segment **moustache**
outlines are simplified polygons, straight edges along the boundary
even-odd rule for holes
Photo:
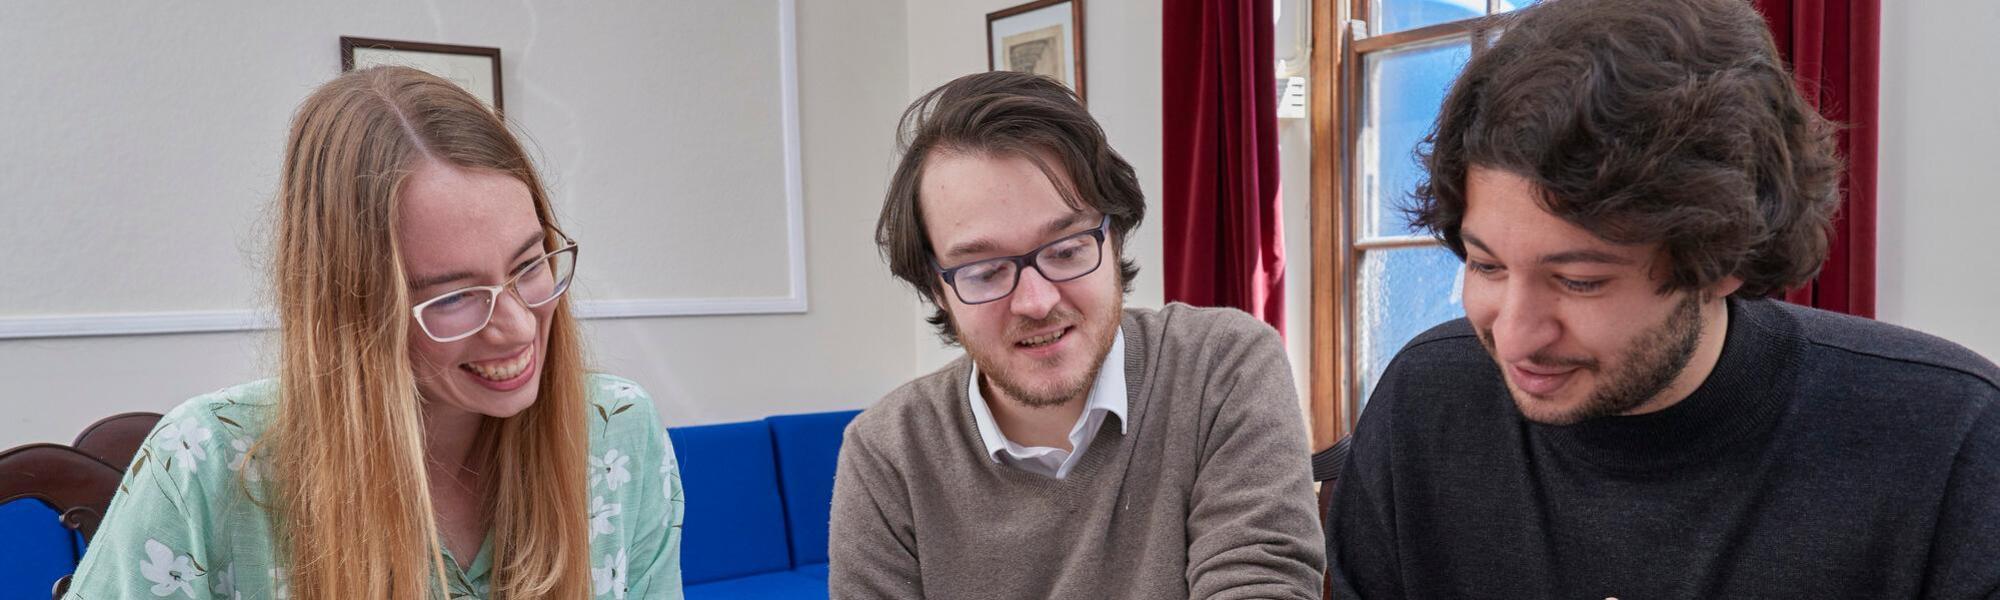
[[[1079,322],[1081,314],[1073,310],[1058,307],[1045,317],[1037,319],[1019,319],[1009,324],[1008,333],[1008,338],[1018,338],[1028,332],[1050,329],[1056,326]]]
[[[1528,362],[1534,365],[1542,367],[1594,369],[1598,368],[1599,364],[1597,360],[1591,358],[1562,356],[1545,352],[1536,352],[1528,357]],[[1497,357],[1497,344],[1490,329],[1479,331],[1479,338],[1483,345],[1490,355]]]

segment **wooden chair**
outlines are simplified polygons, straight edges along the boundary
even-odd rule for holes
[[[55,509],[62,527],[75,532],[85,544],[93,537],[104,516],[128,465],[149,432],[162,416],[156,413],[126,413],[101,420],[85,429],[71,446],[47,443],[28,444],[0,452],[0,505],[20,499],[35,499]],[[52,591],[54,598],[61,598],[71,577],[65,576],[56,581]]]
[[[75,448],[123,471],[129,465],[147,436],[162,417],[160,413],[144,412],[127,412],[102,419],[83,430],[71,444]]]
[[[1332,502],[1337,481],[1350,450],[1350,437],[1343,437],[1327,449],[1315,453],[1312,457],[1314,480],[1320,483],[1318,499],[1322,531],[1331,536],[1330,522]],[[1331,580],[1332,574],[1329,568],[1322,580],[1322,598],[1331,598]]]

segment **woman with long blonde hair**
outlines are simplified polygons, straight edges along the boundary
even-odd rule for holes
[[[674,457],[649,397],[631,381],[587,372],[567,295],[579,246],[559,229],[533,165],[503,121],[464,91],[435,76],[392,66],[348,73],[322,86],[303,102],[290,131],[278,200],[273,275],[280,330],[278,376],[196,397],[167,414],[139,452],[73,581],[68,598],[289,598],[305,600],[368,598],[679,598],[680,484]]]

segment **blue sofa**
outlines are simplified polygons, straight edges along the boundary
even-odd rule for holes
[[[53,585],[60,578],[71,573],[83,554],[84,546],[80,535],[59,524],[59,514],[47,504],[33,499],[19,499],[0,505],[0,561],[0,598],[48,598]]]
[[[686,597],[691,600],[751,598],[828,598],[826,556],[834,471],[844,428],[859,411],[772,416],[760,421],[672,428],[668,432],[680,463],[687,505],[683,529],[682,564]],[[73,571],[85,548],[79,535],[59,525],[56,512],[39,501],[22,499],[0,506],[0,598],[46,598],[53,581]]]
[[[690,600],[749,598],[827,598],[827,546],[834,473],[843,430],[858,411],[772,416],[760,421],[674,428],[668,430],[678,458],[686,495],[686,513],[681,557],[686,597]]]

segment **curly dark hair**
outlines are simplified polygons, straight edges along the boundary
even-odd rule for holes
[[[1049,178],[1072,209],[1091,208],[1110,217],[1110,237],[1122,287],[1128,294],[1139,267],[1122,252],[1127,237],[1144,219],[1145,202],[1133,167],[1110,147],[1104,131],[1071,90],[1052,78],[1024,73],[997,71],[963,76],[921,96],[906,109],[899,123],[898,147],[902,159],[890,183],[876,229],[876,243],[894,275],[917,290],[935,308],[943,303],[944,286],[932,262],[933,251],[923,224],[919,192],[927,158],[940,151],[972,152],[1028,158]],[[947,313],[939,307],[927,319],[946,343],[957,344],[957,336]]]
[[[1466,212],[1466,178],[1471,165],[1506,172],[1532,182],[1542,193],[1542,205],[1552,214],[1615,244],[1660,244],[1671,269],[1659,292],[1700,289],[1732,275],[1744,281],[1735,296],[1765,296],[1810,281],[1826,258],[1830,223],[1839,201],[1840,162],[1835,153],[1834,128],[1798,92],[1761,16],[1745,0],[1547,0],[1501,23],[1504,31],[1491,48],[1472,59],[1447,96],[1434,129],[1416,155],[1429,174],[1407,210],[1415,226],[1431,231],[1463,259],[1466,251],[1459,230]]]

